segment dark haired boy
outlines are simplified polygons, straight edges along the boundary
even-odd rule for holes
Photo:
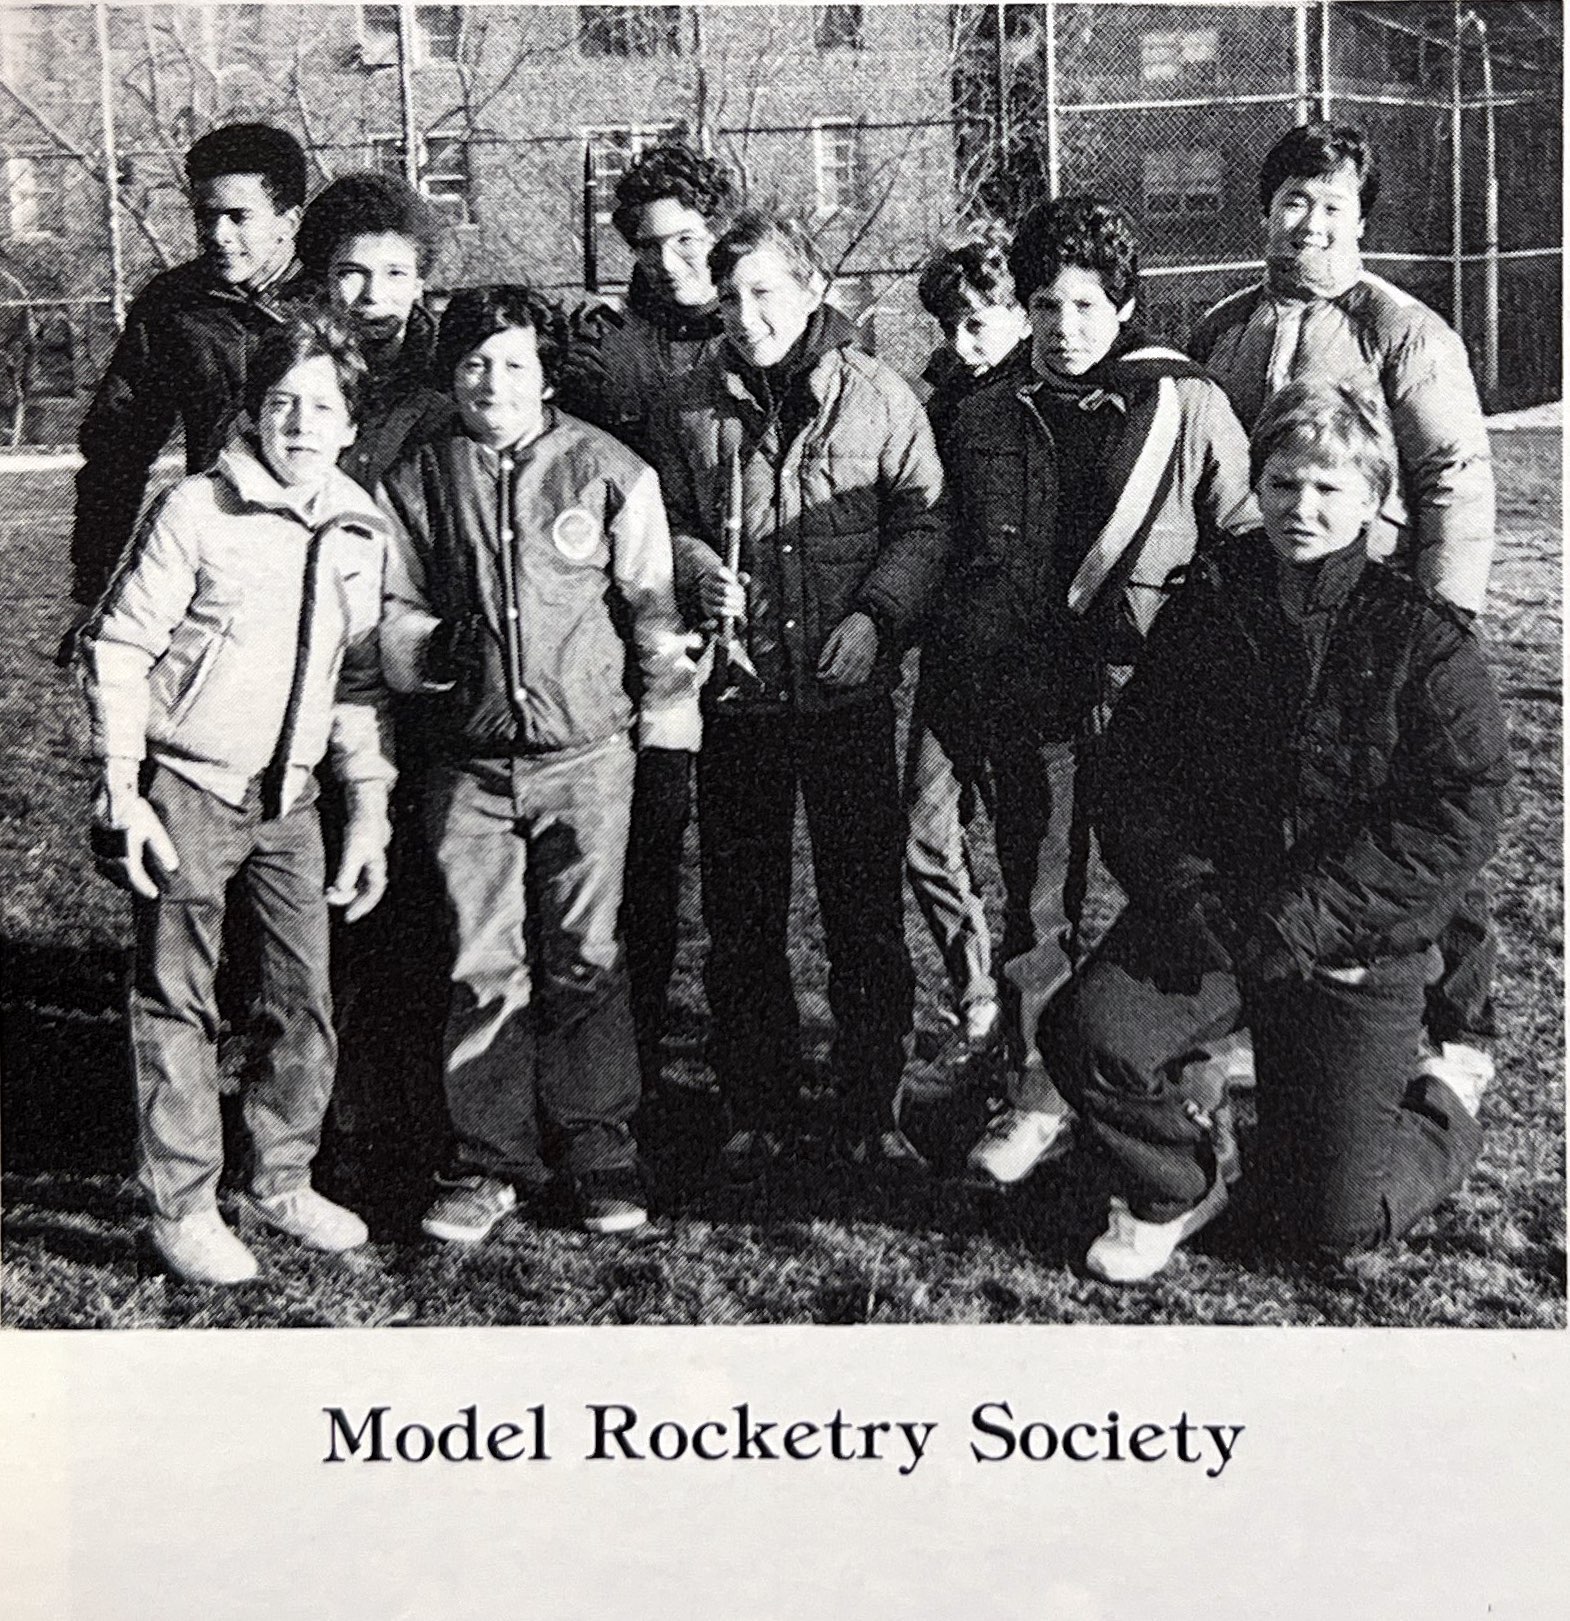
[[[212,464],[240,407],[249,356],[283,318],[282,302],[297,271],[293,246],[306,193],[306,160],[293,136],[263,123],[222,126],[193,143],[184,163],[201,257],[156,276],[133,303],[108,367],[83,421],[72,550],[74,600],[86,606],[97,602],[136,525],[150,470],[177,426],[183,427],[187,470],[195,474]]]
[[[278,328],[258,345],[245,385],[246,423],[208,472],[183,479],[156,506],[82,633],[80,654],[100,782],[92,840],[100,872],[133,893],[136,945],[129,1014],[139,1116],[140,1178],[153,1212],[152,1241],[173,1273],[200,1283],[238,1283],[256,1275],[256,1258],[220,1218],[215,1196],[224,1156],[217,1069],[215,974],[230,884],[261,944],[262,1065],[243,1093],[253,1156],[246,1209],[313,1248],[342,1251],[366,1240],[364,1223],[312,1190],[309,1180],[337,1063],[328,975],[328,903],[355,920],[376,905],[384,886],[391,764],[376,637],[388,525],[366,493],[335,465],[350,441],[365,368],[346,330],[306,319]],[[313,772],[330,748],[349,810],[337,876],[327,883]]]
[[[1370,540],[1370,556],[1391,560],[1422,585],[1470,615],[1483,609],[1495,541],[1495,493],[1488,433],[1462,339],[1433,310],[1364,267],[1359,249],[1380,188],[1376,154],[1363,132],[1351,126],[1316,123],[1291,128],[1267,153],[1260,172],[1259,195],[1266,237],[1265,281],[1229,297],[1202,318],[1193,337],[1194,353],[1226,389],[1243,424],[1251,430],[1269,396],[1292,380],[1349,381],[1381,396],[1390,414],[1401,468]],[[1439,1075],[1454,1069],[1491,1073],[1493,937],[1482,880],[1454,916],[1443,943],[1446,971],[1432,991],[1429,1021],[1433,1052],[1423,1063]]]
[[[433,748],[426,798],[428,836],[443,876],[454,940],[453,989],[444,1043],[444,1081],[455,1146],[450,1172],[422,1224],[428,1235],[450,1242],[480,1242],[525,1193],[541,1191],[555,1161],[573,1182],[583,1226],[600,1234],[631,1230],[647,1219],[631,1125],[640,1084],[618,928],[634,769],[633,725],[639,747],[693,751],[699,742],[696,673],[675,603],[671,540],[655,471],[618,441],[546,403],[565,334],[555,307],[524,285],[464,289],[448,304],[439,331],[434,373],[450,382],[457,413],[388,474],[382,500],[399,524],[388,572],[382,650],[393,686],[425,697]],[[628,695],[631,664],[638,674],[636,710]]]
[[[908,740],[903,789],[907,815],[906,873],[913,893],[944,962],[967,1049],[977,1055],[993,1050],[1000,1030],[1000,1010],[992,967],[992,942],[966,840],[967,825],[984,776],[971,749],[976,727],[963,715],[960,630],[941,592],[920,637],[920,672]],[[925,404],[941,456],[958,406],[1007,367],[1022,362],[1030,327],[1007,263],[1007,234],[993,229],[935,253],[923,268],[916,287],[921,304],[942,328],[945,342],[933,355],[922,377],[932,390]]]
[[[708,253],[735,200],[732,179],[722,163],[674,140],[646,151],[616,184],[613,223],[633,252],[634,267],[625,307],[593,300],[575,315],[557,397],[565,410],[610,432],[641,455],[648,456],[650,419],[669,391],[719,344],[723,332]],[[691,756],[684,752],[650,748],[639,754],[627,875],[624,923],[632,997],[645,1085],[651,1092],[658,1086],[669,989],[675,963],[684,841],[691,810]]]
[[[373,491],[406,445],[440,421],[452,409],[449,397],[428,382],[437,328],[423,301],[426,282],[441,242],[443,222],[427,200],[402,179],[377,172],[355,172],[334,179],[305,209],[296,244],[304,281],[353,323],[370,370],[370,386],[357,440],[345,458],[344,470]]]
[[[1041,1011],[1074,970],[1088,851],[1083,774],[1093,768],[1096,737],[1176,579],[1203,543],[1254,524],[1245,439],[1221,389],[1184,355],[1146,341],[1135,327],[1139,248],[1127,218],[1097,198],[1074,196],[1036,207],[1021,222],[1009,255],[1015,287],[1029,314],[1032,332],[1030,369],[1002,376],[958,407],[945,449],[957,573],[950,578],[964,654],[960,680],[996,790],[995,832],[1005,892],[1005,1036],[1015,1065],[1008,1104],[971,1152],[972,1167],[1001,1184],[1027,1177],[1061,1136],[1069,1111],[1034,1050]]]

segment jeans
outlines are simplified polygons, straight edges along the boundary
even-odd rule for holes
[[[1208,1040],[1246,1024],[1252,1032],[1256,1057],[1258,1125],[1249,1174],[1257,1181],[1266,1237],[1284,1248],[1345,1252],[1397,1239],[1459,1187],[1482,1146],[1479,1125],[1442,1081],[1417,1074],[1426,989],[1438,970],[1438,949],[1380,961],[1355,986],[1314,975],[1246,988],[1194,943],[1131,907],[1117,922],[1082,973],[1045,1014],[1040,1045],[1047,1066],[1113,1163],[1133,1214],[1145,1220],[1169,1221],[1202,1200],[1217,1171],[1208,1110],[1213,1100],[1196,1097],[1190,1065]]]
[[[257,783],[238,809],[159,765],[152,769],[144,792],[174,842],[180,862],[155,901],[134,901],[135,950],[129,1005],[133,1071],[138,1099],[140,1180],[155,1214],[178,1219],[213,1203],[224,1157],[217,1060],[218,1012],[214,986],[224,929],[228,885],[238,879],[245,916],[260,936],[258,997],[255,1010],[259,1065],[243,1089],[242,1110],[251,1143],[251,1190],[264,1198],[307,1183],[332,1089],[337,1053],[330,992],[325,863],[317,807],[311,794],[280,818],[264,819]]]
[[[790,1111],[800,1085],[800,1023],[788,956],[793,834],[798,786],[804,803],[829,967],[828,996],[836,1027],[832,1065],[856,1124],[864,1130],[889,1124],[913,1021],[914,977],[903,934],[902,828],[892,702],[886,698],[823,714],[718,711],[708,720],[704,747],[697,760],[703,911],[711,942],[704,980],[713,1022],[711,1062],[727,1100],[748,1125],[777,1122]]]
[[[906,873],[918,905],[942,957],[958,1007],[996,997],[990,932],[967,842],[962,804],[966,791],[954,759],[937,731],[924,722],[919,707],[912,723],[907,753],[904,798],[908,820],[905,850]]]
[[[1076,828],[1074,809],[1081,748],[1076,742],[1012,739],[995,744],[990,752],[997,797],[995,824],[998,860],[1004,887],[1004,1027],[1011,1058],[1018,1067],[1030,1051],[1043,1010],[1072,974],[1076,962],[1072,922],[1083,899],[1083,876],[1076,881],[1071,860]],[[1037,1094],[1039,1072],[1032,1066],[1018,1069],[1010,1101],[1025,1109],[1042,1108],[1048,1100]]]
[[[548,1137],[559,1139],[566,1168],[572,1174],[631,1166],[637,1158],[629,1124],[639,1099],[639,1074],[617,928],[634,768],[631,746],[620,737],[568,758],[527,758],[433,766],[426,795],[430,838],[444,880],[453,935],[452,995],[443,1043],[443,1077],[454,1142],[454,1168],[537,1186],[547,1179]]]
[[[679,914],[685,835],[691,812],[692,755],[680,750],[646,749],[638,753],[633,793],[622,922],[633,1016],[645,1085],[653,1086],[659,1076],[660,1048],[666,1026],[669,988],[674,970],[679,934]]]

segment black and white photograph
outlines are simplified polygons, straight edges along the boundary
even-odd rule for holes
[[[464,1457],[711,1460],[833,1457],[910,1478],[945,1445],[971,1462],[1175,1457],[1216,1484],[1247,1467],[1246,1411],[1031,1413],[978,1386],[946,1444],[907,1407],[799,1414],[744,1389],[733,1330],[911,1330],[744,1342],[870,1374],[1040,1344],[1005,1330],[1108,1330],[1137,1373],[1161,1342],[1200,1362],[1234,1330],[1297,1329],[1287,1361],[1327,1344],[1485,1358],[1483,1341],[1562,1344],[1566,1323],[1562,540],[1563,10],[1554,0],[1247,0],[1226,4],[20,4],[0,3],[0,588],[11,629],[0,648],[0,1323],[19,1341],[92,1359],[152,1355],[212,1374],[351,1343],[275,1330],[545,1330],[439,1340],[470,1355],[629,1363],[629,1337],[574,1329],[657,1329],[669,1428],[610,1384],[570,1421],[542,1388],[489,1412],[454,1384],[444,1411],[404,1413],[369,1386],[304,1390],[317,1465]],[[1070,1584],[1039,1612],[1084,1621],[1142,1613]],[[710,1358],[709,1406],[674,1412],[684,1357]],[[1405,1615],[1392,1587],[1357,1614]]]

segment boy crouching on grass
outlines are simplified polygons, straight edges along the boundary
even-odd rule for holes
[[[326,318],[299,317],[264,340],[248,369],[245,422],[209,472],[182,480],[154,510],[83,633],[81,659],[95,755],[102,769],[91,840],[99,871],[134,896],[135,952],[129,1016],[139,1115],[140,1180],[153,1209],[152,1241],[172,1273],[196,1283],[237,1284],[257,1275],[257,1259],[221,1219],[215,1196],[223,1160],[214,982],[231,880],[261,938],[261,1024],[268,1034],[260,1074],[246,1084],[243,1106],[253,1156],[246,1210],[312,1248],[342,1252],[366,1241],[365,1224],[309,1185],[337,1060],[328,978],[328,905],[344,906],[351,921],[375,907],[384,887],[388,791],[393,778],[376,643],[388,526],[368,496],[335,465],[352,440],[365,366],[351,338]],[[328,888],[313,772],[329,749],[348,796],[348,819],[340,868]]]
[[[675,601],[671,542],[656,473],[614,438],[546,404],[565,326],[554,307],[527,286],[493,286],[458,292],[442,318],[434,366],[457,403],[458,416],[389,473],[382,499],[399,524],[389,568],[383,650],[389,681],[401,690],[426,694],[435,756],[426,793],[429,836],[445,884],[454,937],[453,990],[444,1043],[444,1084],[456,1149],[423,1231],[447,1242],[480,1242],[525,1193],[543,1191],[554,1158],[571,1180],[583,1226],[596,1233],[631,1231],[647,1219],[630,1122],[640,1099],[640,1075],[618,929],[634,772],[633,720],[641,747],[695,750],[700,739],[696,673]],[[639,664],[637,713],[628,695],[630,657]]]

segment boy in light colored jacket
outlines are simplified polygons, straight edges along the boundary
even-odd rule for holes
[[[315,1248],[339,1252],[365,1242],[365,1224],[309,1186],[337,1060],[328,978],[328,903],[355,919],[374,907],[384,887],[388,792],[393,778],[377,641],[387,527],[368,496],[335,465],[351,441],[365,365],[347,332],[321,317],[298,317],[259,347],[245,387],[247,419],[211,470],[178,483],[150,516],[83,632],[80,658],[100,779],[91,840],[100,872],[133,894],[136,947],[129,1016],[139,1115],[140,1180],[153,1210],[152,1241],[171,1271],[191,1281],[232,1285],[256,1275],[257,1259],[221,1218],[215,1196],[222,1165],[214,987],[228,887],[234,879],[261,940],[261,1021],[272,1039],[243,1100],[253,1159],[245,1207],[267,1224]],[[330,750],[350,807],[339,871],[328,886],[313,771]]]

